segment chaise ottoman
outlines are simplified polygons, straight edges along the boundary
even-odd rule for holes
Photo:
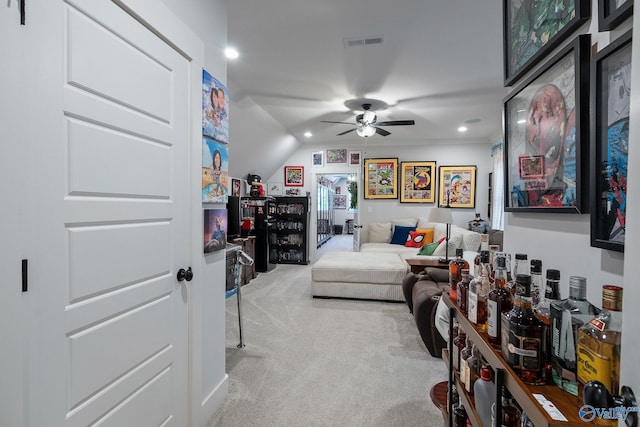
[[[405,302],[401,284],[410,268],[404,259],[397,254],[368,252],[327,252],[312,267],[312,296],[317,297],[332,297],[395,301]]]

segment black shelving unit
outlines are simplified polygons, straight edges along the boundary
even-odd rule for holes
[[[287,264],[309,264],[308,241],[308,233],[310,197],[277,197],[276,202],[275,222],[270,234],[270,261],[274,263]]]

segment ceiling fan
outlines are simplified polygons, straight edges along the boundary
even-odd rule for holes
[[[381,128],[381,126],[402,126],[413,125],[415,124],[414,120],[400,120],[377,122],[377,117],[375,112],[371,111],[372,103],[363,103],[362,106],[363,113],[356,116],[356,127],[340,133],[336,136],[341,136],[354,131],[361,137],[369,137],[376,133],[383,136],[387,136],[391,133]],[[344,124],[353,125],[353,123],[336,121],[323,121],[325,123]]]

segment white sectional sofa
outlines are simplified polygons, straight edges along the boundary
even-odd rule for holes
[[[398,244],[391,244],[393,233],[396,226],[415,227],[419,230],[433,230],[433,241],[437,241],[446,236],[446,224],[429,222],[427,219],[399,219],[384,223],[371,223],[366,226],[361,234],[361,239],[360,252],[375,252],[394,253],[399,255],[404,259],[425,257],[427,255],[417,255],[419,249]],[[481,241],[481,236],[479,233],[465,229],[456,225],[451,225],[448,253],[450,257],[454,257],[457,248],[461,248],[465,251],[478,251]],[[444,257],[446,246],[444,240],[436,249],[430,257],[437,258]]]
[[[437,241],[446,235],[446,224],[432,223],[422,219],[400,219],[385,223],[372,223],[367,225],[362,236],[365,241],[360,247],[360,252],[334,252],[323,255],[312,267],[312,296],[317,297],[334,297],[399,301],[403,302],[402,281],[410,269],[406,259],[428,257],[437,258],[444,256],[446,241],[440,244],[431,256],[418,255],[419,248],[390,243],[396,226],[415,227],[420,230],[433,230],[433,241]],[[454,258],[457,247],[468,251],[476,251],[480,248],[481,234],[453,225],[451,229],[448,254]]]

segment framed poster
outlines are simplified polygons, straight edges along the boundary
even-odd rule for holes
[[[270,196],[282,196],[283,194],[283,187],[281,182],[269,182],[267,185],[267,195]]]
[[[476,178],[476,168],[475,164],[470,166],[439,166],[439,186],[438,190],[440,207],[461,208],[475,208]]]
[[[428,161],[426,162],[402,162],[400,169],[401,184],[400,187],[400,203],[431,203],[435,202],[435,175],[436,161]]]
[[[241,196],[241,180],[239,179],[233,178],[231,179],[232,185],[232,196],[239,197]]]
[[[598,0],[598,15],[599,31],[602,32],[612,30],[633,14],[633,0]]]
[[[343,195],[337,194],[333,196],[333,205],[334,209],[346,209],[347,201],[346,195]]]
[[[202,121],[203,135],[223,143],[227,144],[229,140],[228,94],[227,88],[214,77],[210,75],[207,71],[203,70],[202,107],[203,111]]]
[[[582,183],[586,168],[588,133],[588,118],[590,41],[589,34],[577,38],[553,57],[533,75],[516,88],[504,102],[505,192],[505,212],[523,211],[581,213],[586,212],[586,188]]]
[[[304,166],[284,166],[284,172],[285,186],[304,186]]]
[[[347,163],[347,149],[327,149],[327,153],[326,164],[343,164]]]
[[[529,0],[503,0],[503,20],[504,66],[505,86],[510,86],[521,77],[572,33],[590,17],[590,0],[565,0],[551,1]]]
[[[322,151],[315,151],[317,152],[312,152],[312,167],[323,167],[324,165],[324,152]]]
[[[349,165],[352,166],[360,166],[361,164],[361,151],[349,151]]]
[[[365,176],[364,180],[365,188],[364,199],[397,199],[398,167],[398,158],[372,158],[370,159],[365,159]]]
[[[227,145],[207,138],[203,138],[202,179],[202,203],[227,203],[228,199],[229,178],[228,173],[228,156]]]
[[[227,239],[227,209],[204,209],[204,253],[211,253],[226,249]]]
[[[630,89],[632,54],[632,35],[630,30],[594,56],[592,64],[591,109],[593,116],[591,122],[591,175],[590,180],[593,191],[591,199],[591,246],[622,252],[624,252],[626,223],[626,208],[629,138]]]

